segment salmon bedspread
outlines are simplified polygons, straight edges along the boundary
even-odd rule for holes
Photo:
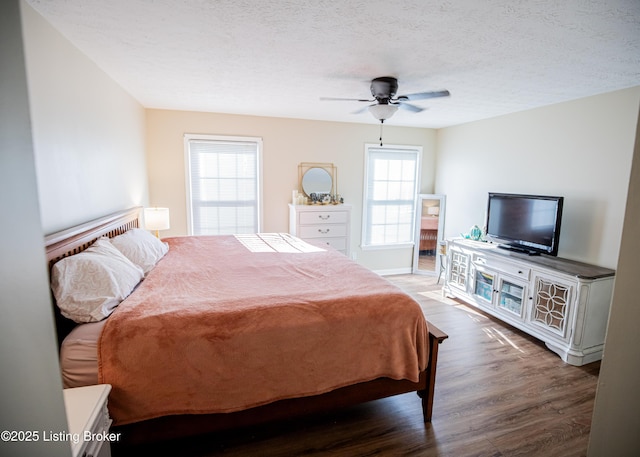
[[[418,303],[391,283],[333,250],[314,248],[289,235],[269,234],[250,236],[200,236],[167,238],[170,249],[132,294],[122,302],[106,322],[99,341],[99,381],[112,385],[108,408],[116,426],[168,415],[234,412],[288,398],[310,396],[381,377],[418,381],[419,373],[427,367],[428,335],[426,322]]]

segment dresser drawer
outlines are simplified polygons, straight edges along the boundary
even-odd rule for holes
[[[479,256],[474,254],[473,263],[479,266],[485,266],[490,269],[499,272],[508,274],[512,276],[520,278],[524,280],[529,280],[531,269],[526,266],[509,262],[504,262],[494,259],[488,259],[483,256]]]
[[[346,237],[347,233],[347,229],[346,225],[328,225],[313,225],[299,226],[299,237],[304,239],[305,238],[318,238],[341,237]]]
[[[345,211],[307,211],[305,212],[300,212],[299,217],[299,221],[300,225],[304,225],[311,224],[315,225],[320,224],[345,224],[348,220],[348,213]]]
[[[324,244],[331,247],[336,250],[344,253],[346,250],[346,240],[345,236],[340,238],[325,238],[309,240],[314,242],[312,243],[317,246],[321,246]]]

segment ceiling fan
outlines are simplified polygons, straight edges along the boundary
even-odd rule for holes
[[[372,79],[370,88],[373,99],[355,99],[343,98],[321,97],[321,100],[356,101],[361,102],[375,103],[355,112],[358,113],[368,109],[371,114],[382,123],[389,118],[400,108],[416,113],[423,111],[425,109],[406,102],[411,101],[450,96],[450,92],[446,90],[425,92],[396,96],[398,85],[396,77],[385,76]]]

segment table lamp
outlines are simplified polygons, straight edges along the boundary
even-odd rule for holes
[[[155,231],[156,238],[159,238],[159,230],[165,230],[170,228],[170,217],[168,208],[156,207],[150,208],[144,208],[144,214],[145,228],[148,230]]]

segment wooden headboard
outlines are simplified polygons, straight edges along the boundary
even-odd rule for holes
[[[46,236],[45,241],[46,255],[49,272],[54,263],[63,258],[83,251],[99,238],[105,236],[111,238],[132,229],[141,227],[140,218],[142,207],[135,207],[105,216]],[[59,346],[76,324],[62,315],[53,300]]]

